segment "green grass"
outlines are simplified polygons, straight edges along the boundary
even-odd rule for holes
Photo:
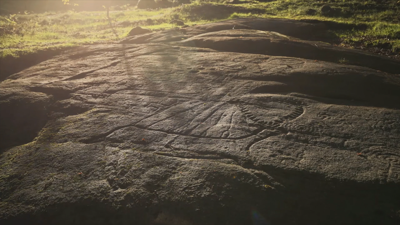
[[[341,30],[336,29],[331,32],[340,38],[340,44],[344,46],[365,48],[376,47],[388,49],[394,54],[400,54],[400,0],[386,0],[381,1],[369,0],[365,1],[359,0],[326,0],[322,1],[308,0],[280,0],[264,3],[253,0],[249,0],[242,4],[226,5],[223,0],[195,0],[190,4],[170,8],[149,10],[130,8],[110,12],[111,27],[105,11],[87,12],[78,12],[70,11],[62,13],[49,12],[40,14],[29,14],[25,13],[14,15],[0,16],[0,57],[10,56],[15,57],[40,50],[52,48],[56,49],[94,43],[107,43],[115,41],[126,36],[133,27],[138,26],[154,30],[173,28],[177,25],[170,23],[174,20],[182,20],[188,25],[206,23],[225,19],[249,17],[268,18],[312,19],[349,24],[358,24],[362,23],[366,25],[366,29]],[[327,4],[334,9],[329,13],[321,13],[321,7]]]
[[[50,13],[26,15],[14,15],[6,17],[0,17],[0,24],[2,35],[0,35],[0,49],[1,53],[0,57],[5,57],[8,55],[17,56],[25,53],[34,52],[41,49],[54,48],[60,48],[86,44],[111,42],[117,40],[114,31],[116,32],[119,38],[124,37],[136,23],[140,24],[140,22],[149,19],[157,21],[159,29],[161,26],[169,27],[161,22],[172,9],[163,9],[153,11],[137,10],[117,11],[109,13],[112,23],[111,27],[105,12],[75,12],[71,11],[60,14]],[[154,25],[154,29],[158,28]]]

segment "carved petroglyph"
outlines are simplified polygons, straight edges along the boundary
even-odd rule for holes
[[[326,45],[284,37],[278,34],[259,31],[232,29],[232,22],[219,22],[228,29],[220,33],[220,25],[193,26],[175,29],[176,35],[183,29],[198,33],[168,41],[168,31],[153,32],[140,41],[88,46],[12,75],[0,84],[0,201],[0,221],[21,214],[24,221],[34,214],[41,222],[51,218],[63,218],[67,215],[47,212],[66,206],[92,208],[94,219],[104,212],[114,219],[126,215],[144,215],[144,223],[127,220],[118,220],[123,223],[152,224],[150,220],[170,209],[183,216],[193,216],[193,224],[251,224],[248,211],[257,206],[272,224],[333,224],[340,220],[343,224],[399,224],[389,222],[392,210],[399,210],[400,150],[400,79],[390,72],[399,70],[399,64],[360,53]],[[278,22],[249,19],[262,27]],[[337,63],[338,59],[346,57],[350,62],[364,67]],[[86,216],[87,210],[82,210],[71,221],[78,221]],[[32,208],[19,210],[24,204]],[[385,211],[375,216],[375,210]],[[75,213],[67,208],[68,215]],[[241,220],[231,217],[237,214]]]

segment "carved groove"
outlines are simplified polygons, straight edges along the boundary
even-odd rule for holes
[[[292,112],[288,114],[277,119],[275,119],[271,121],[266,121],[253,114],[247,107],[245,103],[241,103],[240,101],[236,102],[237,105],[243,114],[249,119],[253,121],[258,125],[265,128],[274,129],[282,128],[282,125],[284,122],[294,120],[301,116],[305,111],[304,107],[306,104],[300,101],[288,98],[289,99],[281,99],[265,98],[264,101],[270,102],[274,102],[289,105],[295,105],[296,107]]]

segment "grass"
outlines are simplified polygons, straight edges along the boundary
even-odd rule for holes
[[[339,44],[346,47],[368,49],[385,49],[377,53],[389,55],[398,55],[400,51],[400,0],[326,0],[322,1],[308,0],[280,0],[269,2],[260,2],[253,0],[242,1],[242,4],[227,4],[220,0],[194,0],[191,4],[181,5],[174,7],[148,10],[131,7],[127,7],[123,10],[110,11],[111,27],[105,11],[90,11],[77,12],[72,10],[61,13],[49,12],[38,14],[24,13],[0,16],[0,58],[9,57],[14,57],[46,49],[57,49],[86,44],[101,43],[108,43],[125,37],[135,25],[154,30],[166,29],[176,27],[172,22],[179,19],[189,25],[206,23],[225,19],[249,17],[270,18],[311,19],[315,20],[330,21],[347,24],[365,24],[363,29],[342,30],[336,28],[332,30],[332,34],[339,38]],[[331,5],[331,10],[327,14],[320,10],[325,5]]]
[[[110,17],[112,21],[113,27],[110,26],[105,12],[79,12],[69,11],[64,13],[58,14],[50,12],[41,14],[15,15],[0,18],[0,26],[3,30],[3,34],[0,37],[0,41],[1,57],[5,57],[8,55],[17,56],[25,53],[34,52],[40,49],[53,48],[57,48],[96,43],[105,43],[113,41],[117,38],[112,30],[114,29],[119,37],[126,36],[134,24],[147,19],[151,19],[158,20],[172,9],[163,9],[161,10],[149,11],[141,10],[119,11],[111,12]]]
[[[341,58],[338,62],[342,64],[347,64],[350,62],[345,58]]]

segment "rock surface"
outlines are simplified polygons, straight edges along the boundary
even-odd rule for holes
[[[308,31],[323,28],[313,23],[278,20],[247,19],[230,21],[133,36],[114,44],[80,47],[9,76],[0,83],[0,224],[163,224],[167,225],[260,224],[286,225],[307,224],[399,224],[400,216],[400,63],[361,52],[343,49],[313,40]]]

